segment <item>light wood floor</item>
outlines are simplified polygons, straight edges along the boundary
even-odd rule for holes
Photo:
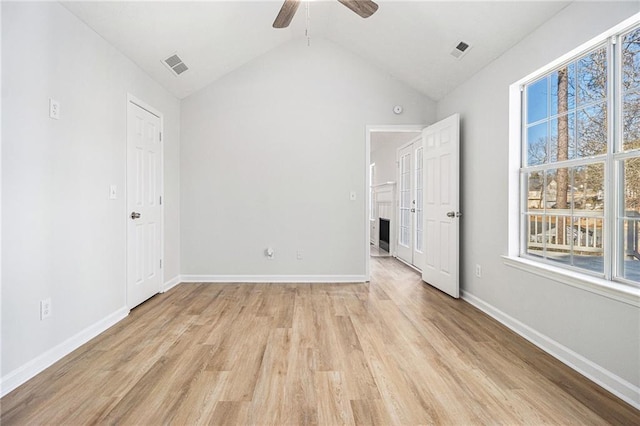
[[[411,424],[640,424],[640,413],[541,351],[463,301],[454,300],[421,283],[417,273],[392,258],[373,258],[371,284],[184,284],[155,297],[131,312],[130,316],[2,399],[2,424],[87,424],[91,423],[146,424]]]

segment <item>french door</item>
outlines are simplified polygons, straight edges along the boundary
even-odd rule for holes
[[[422,137],[419,137],[398,149],[397,155],[398,175],[398,226],[397,257],[403,261],[417,268],[422,270],[423,254],[423,198],[424,174]]]

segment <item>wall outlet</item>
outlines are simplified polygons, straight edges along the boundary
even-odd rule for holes
[[[40,303],[40,316],[41,320],[43,320],[51,316],[52,312],[51,307],[52,307],[50,298],[43,300]]]
[[[57,121],[60,117],[60,106],[59,102],[53,99],[49,99],[49,108],[50,106],[49,113],[49,117],[52,119],[56,119]]]
[[[296,256],[297,260],[303,260],[304,256],[304,254],[303,250],[297,250]]]
[[[269,247],[265,250],[265,257],[266,255],[267,259],[272,260],[275,258],[275,252],[273,248]]]
[[[482,269],[480,264],[476,264],[475,267],[475,273],[476,277],[481,278],[482,274]]]

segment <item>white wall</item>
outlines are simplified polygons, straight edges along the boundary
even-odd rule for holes
[[[178,101],[58,3],[2,3],[2,303],[2,363],[3,393],[10,379],[14,382],[45,362],[65,353],[59,345],[125,308],[126,214],[125,205],[126,101],[128,92],[164,113],[165,169],[165,280],[179,275],[179,125],[180,105]],[[39,320],[39,300],[52,298],[52,318]],[[57,121],[48,118],[49,97],[58,100],[61,106],[61,118]],[[116,184],[120,193],[117,200],[109,200],[109,184]]]
[[[397,169],[396,165],[397,149],[401,146],[411,141],[422,134],[419,132],[407,132],[389,133],[385,132],[383,137],[380,133],[372,132],[371,137],[371,163],[376,163],[375,168],[374,185],[389,182],[397,182]],[[433,123],[431,122],[420,123],[427,125]]]
[[[640,394],[633,395],[633,386],[640,386],[640,310],[636,307],[505,266],[500,256],[507,254],[508,191],[507,186],[509,141],[508,137],[509,85],[594,37],[640,10],[639,2],[607,3],[576,2],[571,5],[438,103],[438,117],[443,118],[455,112],[461,113],[462,181],[462,203],[461,280],[464,293],[492,307],[531,328],[533,334],[539,333],[585,358],[585,366],[591,362],[615,375],[612,382],[622,390],[630,383],[628,398],[640,403]],[[474,264],[482,264],[482,278],[475,278]],[[604,370],[600,379],[608,374]]]
[[[365,150],[365,127],[371,124],[413,124],[433,121],[435,114],[434,102],[330,42],[314,37],[309,48],[304,39],[288,43],[253,61],[182,102],[181,151],[182,273],[187,275],[284,277],[288,276],[361,277],[365,274],[366,191],[365,182],[368,166]],[[275,260],[266,260],[263,251],[271,244],[275,249]],[[394,115],[392,109],[397,103],[405,106],[403,115]],[[304,260],[295,260],[298,248],[304,252]],[[357,201],[348,200],[352,189],[357,195]]]

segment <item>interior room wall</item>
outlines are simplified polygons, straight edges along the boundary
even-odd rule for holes
[[[290,42],[251,62],[199,92],[182,101],[181,152],[182,272],[186,278],[227,279],[313,279],[318,277],[336,279],[361,279],[365,276],[366,201],[368,162],[365,146],[367,124],[414,124],[434,121],[435,103],[418,92],[328,41],[316,37],[308,47],[305,39]],[[274,259],[268,260],[264,254],[268,246],[275,249]],[[404,112],[397,116],[392,110],[395,104],[403,104]],[[350,200],[352,190],[357,198]],[[297,260],[299,250],[304,258]]]
[[[501,315],[526,334],[533,336],[571,359],[585,371],[616,388],[629,399],[640,405],[640,311],[637,307],[506,266],[501,256],[508,253],[508,219],[509,85],[600,34],[640,10],[640,2],[575,2],[549,21],[438,103],[438,115],[440,119],[456,112],[461,113],[462,181],[461,283],[466,298],[471,297],[495,314]],[[474,273],[476,263],[482,266],[482,278],[477,278]]]
[[[180,102],[58,3],[2,2],[2,314],[2,391],[42,368],[127,311],[125,298],[126,224],[125,186],[126,158],[126,105],[128,92],[164,113],[165,248],[164,259],[166,281],[179,276],[179,170]],[[47,298],[52,301],[52,316],[40,321],[40,301]],[[60,102],[60,120],[49,119],[49,98]],[[117,200],[108,199],[110,184],[117,184]]]
[[[374,185],[389,182],[397,182],[397,169],[396,165],[397,155],[397,149],[401,146],[421,135],[421,132],[407,132],[387,133],[373,132],[371,135],[371,163],[376,163],[375,170]],[[427,125],[432,123],[423,123]]]

